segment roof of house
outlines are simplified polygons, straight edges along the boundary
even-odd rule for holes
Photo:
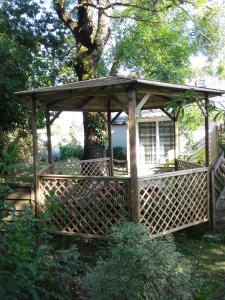
[[[225,93],[225,91],[191,86],[166,83],[163,82],[129,78],[118,76],[111,76],[109,77],[101,78],[62,85],[17,92],[14,94],[23,102],[29,104],[35,98],[39,107],[47,107],[51,110],[78,111],[107,111],[109,104],[109,98],[110,102],[111,111],[127,110],[128,104],[128,90],[131,88],[135,88],[136,92],[137,102],[139,102],[147,93],[151,95],[148,101],[144,104],[143,109],[147,109],[164,107],[176,96],[181,95],[189,91],[193,91],[199,100],[205,99],[206,94],[210,97],[220,96]]]

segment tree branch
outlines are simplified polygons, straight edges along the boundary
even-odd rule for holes
[[[65,10],[66,1],[64,0],[54,0],[53,5],[54,3],[54,8],[57,13],[59,18],[70,30],[73,34],[74,36],[75,30],[78,26],[78,24],[72,20],[72,18],[71,14],[67,13]]]

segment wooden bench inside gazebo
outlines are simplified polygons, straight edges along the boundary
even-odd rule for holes
[[[17,92],[16,96],[23,102],[32,106],[34,170],[35,180],[35,211],[38,216],[51,197],[58,207],[54,211],[51,222],[55,232],[66,234],[73,234],[91,237],[101,237],[107,234],[112,226],[116,225],[126,220],[142,223],[149,227],[150,233],[154,236],[172,232],[201,223],[209,221],[210,217],[209,166],[209,117],[208,110],[209,98],[222,95],[223,91],[211,89],[164,83],[160,82],[112,76],[53,87]],[[107,113],[108,123],[109,149],[109,158],[101,158],[93,160],[78,161],[72,164],[66,163],[59,165],[53,163],[51,141],[51,125],[54,120],[62,111],[75,111]],[[136,121],[138,113],[142,110],[160,108],[174,121],[174,154],[176,162],[174,171],[160,174],[142,176],[138,173],[137,162],[137,133]],[[205,152],[206,162],[204,166],[178,160],[177,141],[177,124],[179,109],[172,113],[167,109],[170,102],[177,96],[184,97],[191,90],[194,96],[185,103],[197,102],[205,116]],[[113,160],[113,155],[111,137],[111,124],[124,110],[128,115],[129,143],[129,171],[126,177],[113,172],[114,166],[118,162]],[[40,112],[45,110],[48,141],[48,167],[40,171],[37,156],[37,117]],[[50,111],[55,112],[55,117],[50,118]],[[112,118],[112,112],[117,114]],[[66,175],[64,170],[70,171]]]

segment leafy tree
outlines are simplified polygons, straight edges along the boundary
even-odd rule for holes
[[[164,0],[148,1],[144,0],[132,1],[121,1],[107,0],[93,1],[81,0],[77,1],[53,0],[54,8],[65,27],[69,29],[71,36],[70,40],[73,51],[73,57],[70,62],[78,79],[83,80],[91,79],[107,73],[114,74],[121,68],[129,68],[144,75],[149,78],[170,81],[182,82],[190,74],[189,63],[190,56],[200,50],[210,54],[215,53],[221,44],[217,34],[220,25],[216,21],[216,6],[205,0],[201,1],[176,1]],[[91,123],[94,118],[94,123],[102,123],[102,117],[97,114],[93,117],[90,113],[84,113],[85,149],[85,158],[92,156],[101,141],[98,137]],[[111,71],[105,66],[112,65]],[[99,132],[100,127],[96,127]]]
[[[12,132],[17,128],[20,134],[27,133],[31,127],[30,117],[31,113],[28,107],[18,102],[12,94],[16,91],[39,86],[46,86],[55,84],[57,79],[58,81],[62,80],[63,73],[66,68],[64,65],[60,70],[59,57],[63,56],[65,51],[63,46],[66,35],[65,30],[58,27],[59,23],[58,19],[48,12],[46,8],[42,7],[41,3],[31,0],[2,0],[0,3],[0,117],[0,133],[1,137],[0,148],[3,148],[7,140],[7,132]],[[42,126],[41,121],[38,126]]]

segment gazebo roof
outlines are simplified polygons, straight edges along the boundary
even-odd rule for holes
[[[147,80],[129,78],[117,76],[111,76],[109,77],[101,78],[62,85],[52,87],[42,88],[17,92],[14,94],[24,103],[30,104],[34,96],[39,107],[47,107],[51,110],[74,111],[92,111],[96,112],[99,111],[104,112],[108,110],[108,101],[111,97],[111,111],[127,110],[128,104],[128,90],[132,87],[136,89],[137,95],[137,102],[141,100],[145,94],[152,94],[148,101],[144,104],[143,109],[160,108],[164,107],[176,96],[181,95],[189,91],[193,91],[199,100],[205,99],[206,94],[210,97],[220,96],[225,93],[225,91],[184,85],[173,84]]]

